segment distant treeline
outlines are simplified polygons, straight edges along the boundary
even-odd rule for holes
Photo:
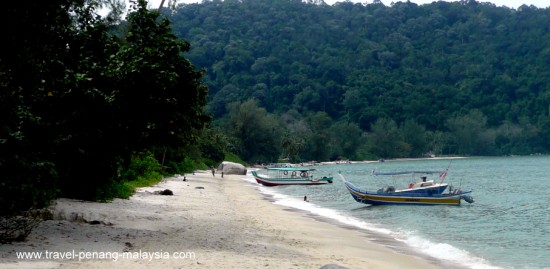
[[[277,159],[280,155],[295,160],[363,159],[368,158],[417,157],[426,154],[494,155],[544,153],[550,152],[550,10],[523,5],[517,10],[474,1],[440,2],[424,5],[401,1],[387,7],[377,0],[370,4],[343,2],[330,6],[319,1],[283,0],[215,0],[194,4],[183,4],[168,12],[175,34],[191,43],[191,50],[185,54],[196,66],[206,70],[203,80],[210,90],[208,108],[216,123],[229,138],[231,148],[248,161]]]

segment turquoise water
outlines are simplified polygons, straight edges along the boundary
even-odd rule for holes
[[[317,166],[317,175],[332,175],[336,178],[333,184],[318,186],[297,186],[259,187],[262,192],[273,196],[275,203],[299,209],[394,240],[404,246],[445,264],[469,268],[550,268],[550,177],[548,173],[550,165],[550,156],[531,156],[529,157],[491,157],[442,160],[388,161],[381,163],[342,164]],[[463,201],[461,206],[369,206],[355,202],[338,178],[338,170],[349,181],[361,188],[377,189],[386,183],[378,178],[374,179],[370,174],[373,168],[382,171],[425,170],[443,170],[449,166],[449,172],[445,181],[463,189],[472,189],[475,203],[469,204]],[[303,201],[304,194],[308,196],[309,204]],[[401,186],[406,186],[410,180],[405,180]],[[396,181],[389,184],[401,185]],[[253,181],[252,177],[247,177],[248,181]]]

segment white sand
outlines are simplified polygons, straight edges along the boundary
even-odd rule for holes
[[[0,245],[0,268],[217,268],[319,268],[326,264],[336,264],[350,268],[437,268],[437,265],[411,255],[406,255],[370,241],[366,233],[311,218],[304,213],[287,210],[270,202],[251,184],[242,180],[238,176],[212,177],[211,173],[205,171],[186,176],[186,183],[180,177],[169,178],[156,186],[142,189],[128,200],[117,199],[110,203],[96,203],[62,199],[57,202],[54,216],[57,220],[45,221],[36,228],[25,242]],[[42,259],[17,259],[17,252],[24,253],[36,252],[42,254]],[[169,189],[175,192],[173,196],[154,195],[152,191]],[[91,224],[95,220],[101,224]]]

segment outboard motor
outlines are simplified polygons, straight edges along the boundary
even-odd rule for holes
[[[473,197],[469,195],[462,195],[461,198],[467,202],[469,203],[473,203],[474,201]]]

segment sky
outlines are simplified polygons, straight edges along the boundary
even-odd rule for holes
[[[497,6],[504,6],[516,9],[520,6],[524,4],[529,5],[527,6],[533,5],[540,8],[545,8],[550,7],[550,0],[476,0],[479,2],[489,2],[493,3]],[[423,4],[428,4],[438,0],[409,0],[412,2],[420,5]],[[405,0],[381,0],[382,3],[387,6],[390,6],[392,2],[407,1]],[[157,8],[160,4],[161,0],[149,0],[150,5]],[[201,0],[176,0],[180,3],[196,3],[201,2]],[[351,2],[360,3],[372,3],[374,0],[350,0]],[[324,0],[327,4],[331,5],[337,2],[342,2],[345,0]],[[458,1],[460,0],[440,0],[448,2]],[[167,4],[168,0],[165,0],[165,5]]]

